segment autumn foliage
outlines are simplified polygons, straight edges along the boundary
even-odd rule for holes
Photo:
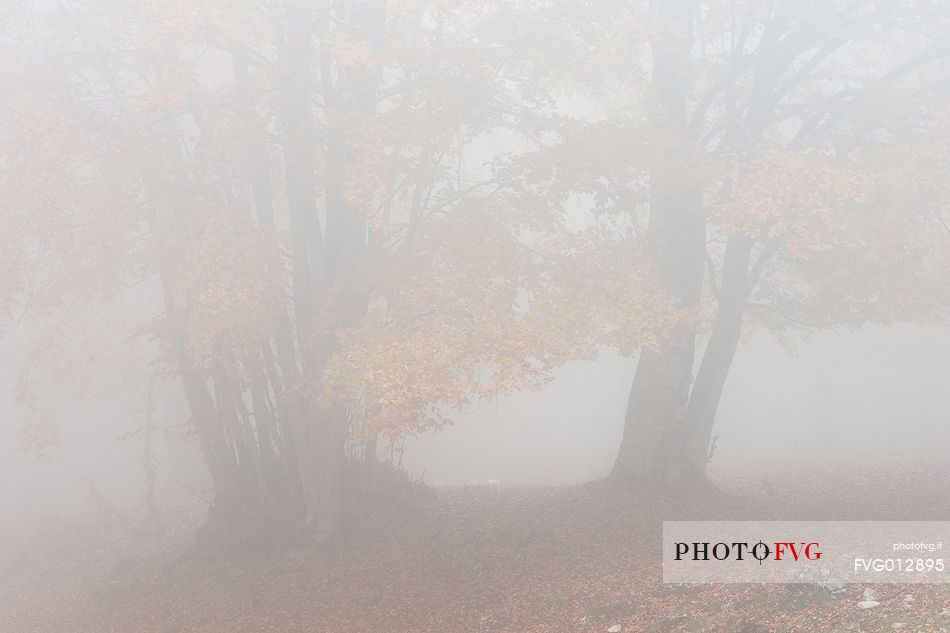
[[[753,3],[660,3],[581,2],[399,1],[248,3],[95,1],[38,7],[16,2],[3,9],[0,151],[0,296],[8,324],[30,323],[40,353],[23,374],[22,400],[35,414],[22,436],[36,447],[54,440],[55,402],[38,395],[49,380],[82,390],[109,388],[104,374],[157,371],[180,382],[222,507],[273,507],[339,530],[341,482],[349,462],[373,459],[374,443],[442,425],[473,402],[545,384],[554,369],[572,360],[595,358],[604,346],[654,359],[657,375],[676,365],[689,392],[698,331],[721,343],[722,359],[710,359],[709,397],[699,417],[712,416],[743,322],[775,329],[945,318],[948,240],[945,172],[948,128],[939,37],[949,16],[930,2],[831,4],[766,10]],[[900,62],[872,64],[866,72],[841,69],[847,55],[873,57],[889,46],[901,51]],[[685,399],[656,405],[665,425],[689,425]],[[810,28],[817,16],[832,26],[825,33]]]

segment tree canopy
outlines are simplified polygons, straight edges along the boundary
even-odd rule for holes
[[[554,368],[611,347],[641,356],[618,471],[649,480],[670,480],[670,462],[704,469],[712,420],[744,323],[774,330],[946,318],[948,259],[946,57],[947,9],[927,0],[834,2],[532,2],[372,0],[318,3],[124,2],[13,3],[3,10],[0,153],[0,299],[9,323],[33,322],[43,354],[23,373],[23,401],[37,413],[22,437],[40,445],[52,438],[50,402],[39,396],[44,381],[58,377],[88,387],[100,367],[158,366],[162,376],[179,378],[222,508],[271,504],[336,531],[347,452],[371,459],[377,436],[396,438],[441,425],[474,401],[545,384]],[[704,357],[696,357],[696,332],[709,335]],[[682,438],[649,448],[656,436]]]

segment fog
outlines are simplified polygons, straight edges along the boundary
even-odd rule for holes
[[[715,432],[720,437],[712,472],[736,462],[785,463],[805,459],[821,462],[820,467],[832,467],[840,460],[875,457],[892,450],[912,460],[915,454],[946,450],[950,437],[947,414],[950,409],[950,395],[947,391],[950,333],[942,329],[869,327],[859,331],[822,333],[789,349],[764,336],[741,347],[724,394]],[[454,427],[409,439],[404,458],[407,469],[431,483],[504,482],[529,485],[578,484],[606,476],[611,467],[622,432],[624,413],[635,361],[607,354],[595,363],[576,363],[558,372],[557,379],[543,390],[500,399],[462,417]]]
[[[950,514],[950,6],[941,0],[543,0],[300,0],[264,1],[14,0],[0,5],[0,608],[0,632],[430,631],[663,633],[801,631],[945,631],[950,604],[942,558],[923,561],[927,576],[858,576],[831,547],[821,569],[754,577],[743,589],[683,571],[694,590],[664,580],[670,553],[665,521],[687,535],[715,521],[743,536],[779,521],[875,521],[881,534],[942,549]],[[921,522],[905,539],[896,521]],[[914,595],[899,588],[905,583],[927,583]],[[866,578],[899,586],[885,594]],[[815,533],[852,534],[838,524]]]
[[[870,326],[859,330],[817,334],[790,347],[761,334],[741,347],[722,402],[714,433],[719,437],[712,473],[729,469],[724,464],[754,464],[764,473],[804,459],[814,468],[833,468],[839,461],[879,459],[884,452],[909,460],[935,452],[946,453],[950,439],[947,413],[950,409],[950,365],[950,331],[940,328]],[[605,477],[617,453],[635,360],[605,352],[599,360],[573,363],[557,371],[552,382],[539,390],[499,397],[472,407],[446,428],[408,437],[402,446],[379,449],[385,459],[400,459],[411,476],[432,485],[575,485]],[[104,406],[83,408],[64,419],[61,443],[42,458],[18,448],[16,423],[5,424],[0,475],[5,526],[24,533],[52,518],[94,511],[89,485],[112,504],[141,510],[145,497],[140,440],[118,440],[129,428],[122,412]],[[185,498],[207,501],[208,478],[193,440],[161,441],[157,447],[159,503],[176,503]],[[18,411],[11,398],[16,380],[16,364],[6,364],[4,376],[4,419],[16,422]],[[167,385],[160,416],[172,424],[182,416],[185,405],[172,385]],[[2,357],[16,359],[23,350],[7,341]],[[83,422],[96,419],[94,432]]]

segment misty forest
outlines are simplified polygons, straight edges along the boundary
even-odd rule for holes
[[[554,632],[730,633],[950,631],[949,585],[674,585],[661,581],[663,520],[950,520],[950,3],[941,0],[2,0],[0,15],[0,632]]]

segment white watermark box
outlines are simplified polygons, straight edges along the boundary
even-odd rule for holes
[[[669,521],[663,523],[663,581],[669,583],[805,583],[834,585],[852,583],[946,583],[950,577],[947,565],[950,561],[946,548],[950,546],[950,522],[854,521],[777,522],[735,521]]]

